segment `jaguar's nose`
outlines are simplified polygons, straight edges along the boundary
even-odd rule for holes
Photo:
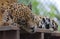
[[[31,27],[33,28],[30,28],[32,33],[35,33],[36,32],[36,28],[35,27]]]
[[[29,28],[32,29],[34,29],[34,27]]]

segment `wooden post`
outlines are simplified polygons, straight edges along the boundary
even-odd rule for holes
[[[2,36],[3,34],[3,39],[6,39],[6,32],[4,30],[3,32]]]
[[[20,39],[20,31],[18,29],[16,33],[17,34],[16,37],[17,35],[17,39]]]
[[[7,26],[3,27],[0,27],[0,39],[21,39],[19,38],[20,36],[19,28]]]
[[[42,31],[41,35],[41,39],[44,39],[44,33]]]

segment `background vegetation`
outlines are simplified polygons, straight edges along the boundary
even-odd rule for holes
[[[18,3],[25,3],[23,4],[28,5],[31,1],[32,7],[32,12],[33,12],[38,15],[41,15],[50,17],[50,18],[55,20],[58,24],[59,26],[58,27],[59,32],[60,30],[60,23],[59,25],[60,21],[60,17],[58,16],[60,16],[60,12],[59,11],[55,5],[51,3],[46,3],[48,2],[44,3],[38,0],[18,0]]]

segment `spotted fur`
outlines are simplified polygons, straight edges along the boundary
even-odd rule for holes
[[[35,32],[35,30],[37,27],[36,23],[33,21],[32,13],[30,9],[25,5],[24,4],[12,3],[14,4],[4,5],[4,3],[1,7],[1,12],[3,16],[4,25],[10,25],[15,23],[21,25],[19,26],[24,27],[25,31],[26,29],[30,32]]]
[[[43,28],[44,29],[45,28],[46,29],[52,28],[54,31],[57,30],[58,25],[56,23],[54,20],[51,20],[51,19],[44,16],[39,16],[32,13],[32,11],[30,10],[30,8],[23,4],[13,3],[12,4],[8,4],[8,5],[2,4],[2,6],[0,7],[0,12],[2,12],[0,13],[0,16],[3,16],[1,17],[2,19],[0,19],[1,20],[2,20],[0,24],[1,26],[1,23],[2,23],[2,26],[4,24],[4,25],[11,25],[11,24],[14,25],[16,23],[16,24],[19,24],[21,28],[25,29],[26,31],[28,31],[28,32],[36,32],[36,30],[37,28]],[[2,23],[3,22],[3,23]]]

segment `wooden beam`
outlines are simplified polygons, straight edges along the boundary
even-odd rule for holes
[[[47,33],[52,35],[50,36],[59,36],[60,38],[60,32],[58,31],[52,31],[48,29],[39,29],[38,27],[37,32],[42,33]]]
[[[0,26],[0,31],[11,30],[19,30],[19,27],[15,26],[2,26],[1,28]]]
[[[48,29],[43,29],[37,28],[36,32],[38,32],[49,33],[54,32]]]
[[[59,31],[55,31],[51,33],[51,36],[59,36],[60,38],[60,32]]]

